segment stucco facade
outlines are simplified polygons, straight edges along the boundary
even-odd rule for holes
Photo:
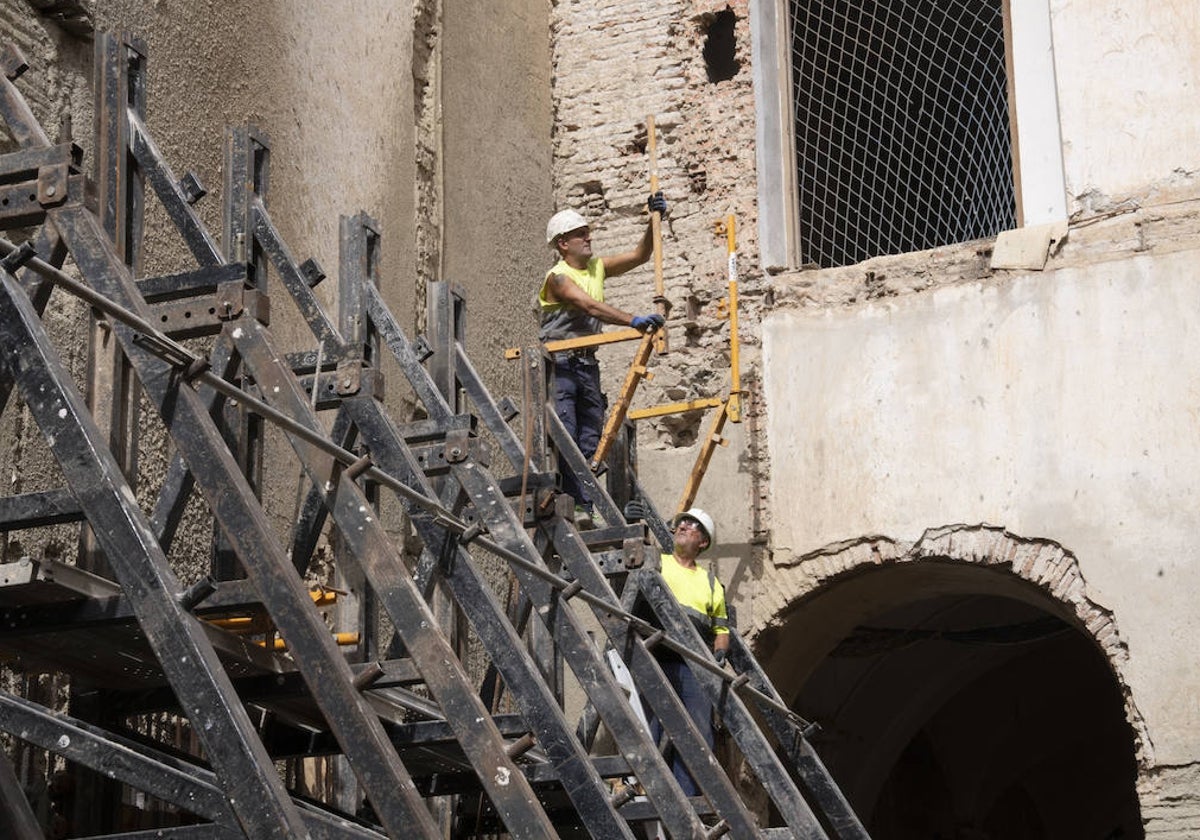
[[[1016,97],[1036,86],[1056,104],[1059,149],[1021,149],[1027,167],[1058,158],[1066,230],[1041,271],[992,268],[993,239],[818,271],[761,259],[757,243],[777,237],[779,220],[761,216],[781,187],[770,174],[785,167],[762,107],[786,96],[786,70],[753,64],[755,57],[788,55],[753,27],[786,17],[785,4],[674,2],[644,10],[625,3],[555,7],[556,196],[561,203],[581,200],[597,213],[598,237],[628,238],[643,172],[629,161],[629,142],[646,112],[661,115],[664,187],[675,203],[665,249],[671,295],[710,301],[722,295],[721,247],[711,224],[728,211],[740,216],[744,338],[755,409],[729,451],[718,451],[699,499],[723,526],[718,568],[732,584],[743,628],[758,636],[762,655],[790,697],[801,697],[804,681],[852,630],[886,614],[891,603],[955,592],[998,593],[1062,617],[1104,656],[1134,755],[1141,820],[1148,835],[1184,837],[1197,830],[1198,749],[1195,587],[1200,562],[1193,545],[1195,382],[1187,364],[1200,227],[1195,91],[1200,21],[1192,3],[1075,5],[1053,1],[1016,8],[1014,20],[1047,19],[1050,41],[1035,58],[1054,75],[1020,80]],[[654,384],[705,392],[724,360],[718,347],[719,322],[696,320]],[[658,436],[640,431],[642,466],[659,507],[672,506],[696,448],[660,427]],[[707,81],[701,46],[717,13],[735,14],[737,72],[730,79]],[[913,576],[903,588],[879,570],[921,562],[988,568],[987,576],[959,585]],[[619,298],[631,309],[648,300],[644,286]]]

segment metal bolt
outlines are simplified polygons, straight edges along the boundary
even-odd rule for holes
[[[55,186],[51,185],[46,188],[46,195],[52,197],[56,194],[57,190]]]

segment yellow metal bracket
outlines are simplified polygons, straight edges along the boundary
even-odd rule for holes
[[[545,342],[542,346],[546,352],[551,353],[595,347],[644,338],[644,334],[636,329],[627,328],[621,330],[611,331],[583,337]],[[506,348],[504,352],[504,359],[509,360],[519,359],[522,354],[521,348]]]

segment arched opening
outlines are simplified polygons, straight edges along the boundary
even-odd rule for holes
[[[1002,568],[938,561],[917,561],[853,571],[802,599],[759,639],[760,657],[797,713],[822,725],[812,742],[875,840],[992,840],[1024,838],[1141,838],[1143,834],[1136,791],[1137,766],[1134,732],[1127,719],[1124,696],[1108,659],[1065,604]]]

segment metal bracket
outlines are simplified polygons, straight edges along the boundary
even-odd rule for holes
[[[68,195],[68,181],[69,169],[66,163],[40,167],[38,171],[38,184],[37,199],[39,204],[43,206],[56,206],[63,203]]]
[[[471,450],[469,434],[464,431],[455,430],[447,433],[444,450],[446,462],[451,464],[460,463],[468,459]]]
[[[337,393],[342,396],[348,396],[358,393],[361,385],[362,362],[356,359],[339,363],[337,367]]]

